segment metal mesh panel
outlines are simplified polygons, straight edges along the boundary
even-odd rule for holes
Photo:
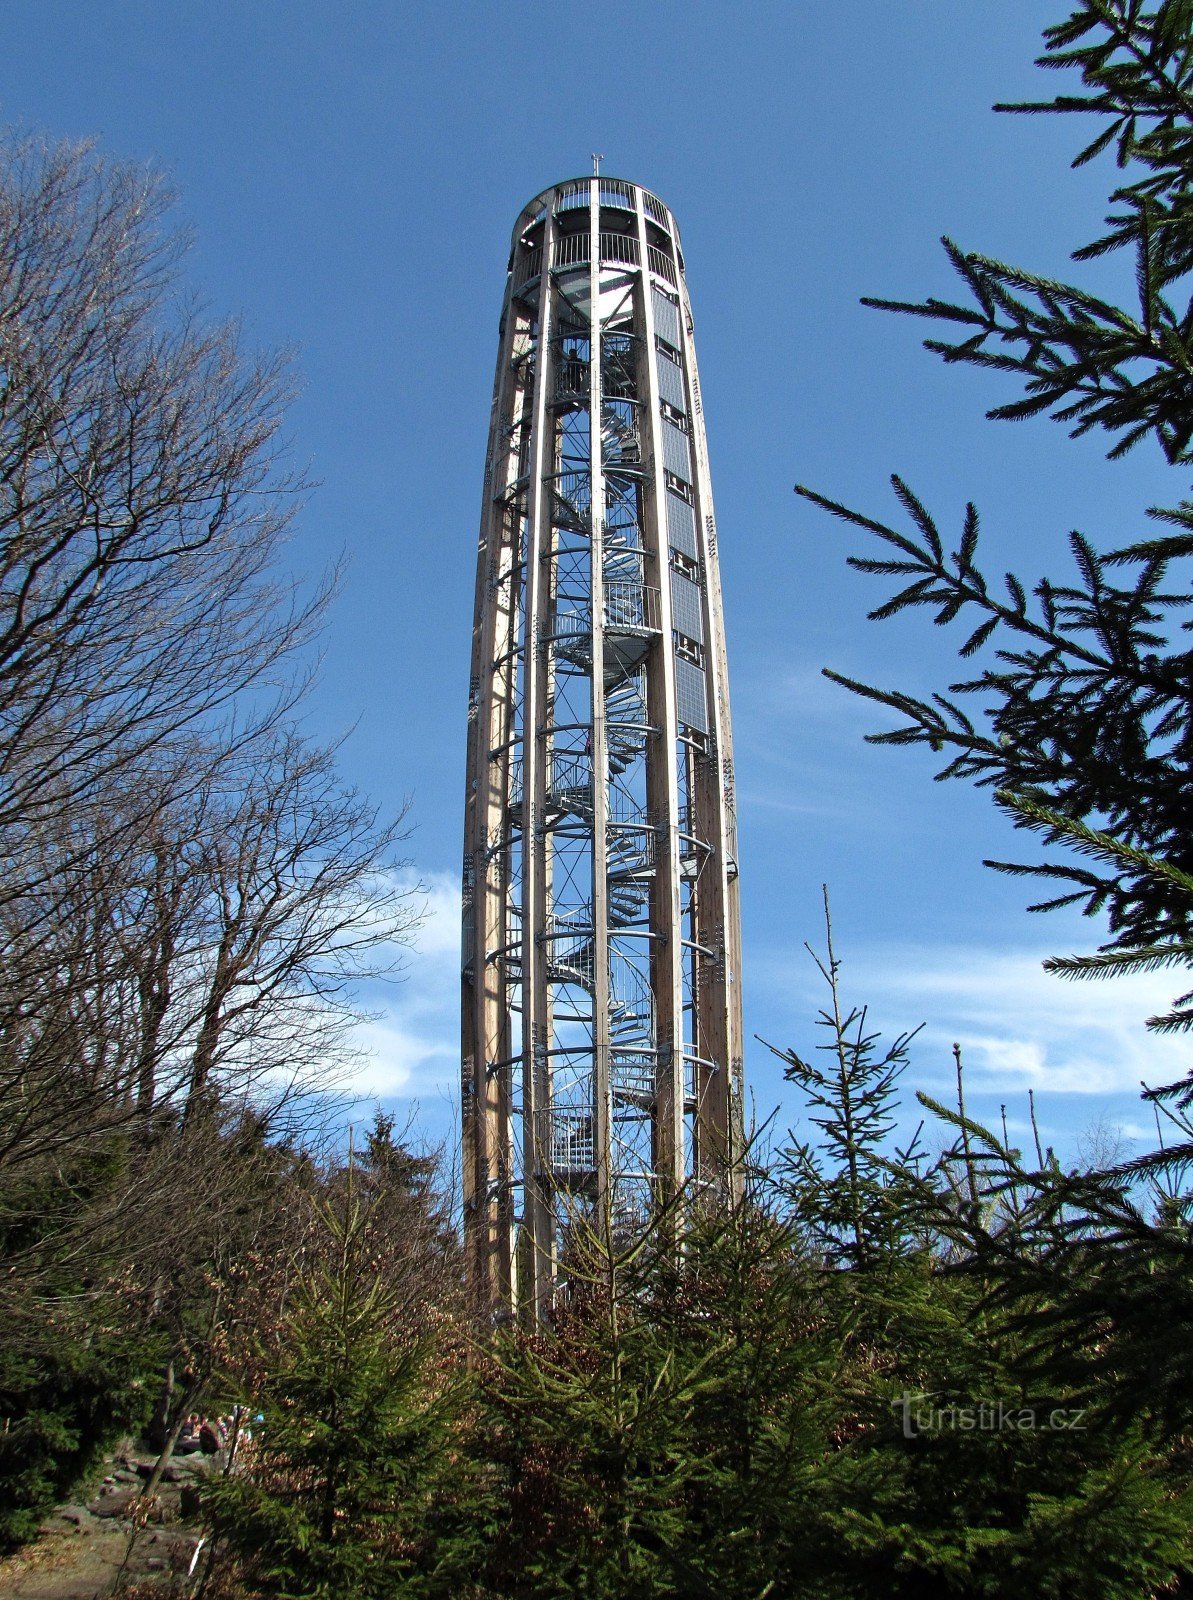
[[[695,560],[698,556],[694,508],[689,503],[668,490],[666,498],[666,508],[668,539],[671,546]]]
[[[663,446],[663,458],[665,467],[683,482],[691,484],[692,480],[691,457],[688,435],[665,419],[662,426]]]
[[[680,722],[697,731],[707,733],[710,727],[707,704],[705,671],[679,657],[675,662],[677,715]]]
[[[687,406],[682,371],[679,365],[663,354],[659,354],[656,364],[660,397],[679,411],[687,414]]]
[[[700,586],[682,574],[672,570],[671,575],[672,612],[673,627],[688,638],[703,644],[705,637],[703,623]]]
[[[679,310],[678,306],[659,290],[652,286],[652,299],[656,334],[676,349],[681,348]]]

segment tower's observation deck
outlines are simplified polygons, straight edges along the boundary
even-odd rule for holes
[[[510,258],[484,480],[470,692],[464,872],[462,1092],[466,1248],[480,1303],[542,1316],[555,1283],[562,1228],[577,1209],[593,1210],[616,1226],[638,1220],[683,1184],[696,1193],[724,1185],[737,1140],[741,1083],[740,947],[733,764],[715,524],[689,304],[678,230],[667,207],[641,187],[601,176],[564,182],[538,196],[517,219]]]

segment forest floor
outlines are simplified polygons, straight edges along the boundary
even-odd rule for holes
[[[44,1521],[35,1540],[0,1561],[0,1597],[4,1600],[100,1600],[116,1594],[144,1595],[173,1590],[175,1580],[188,1572],[204,1531],[199,1502],[202,1479],[214,1469],[212,1460],[197,1454],[171,1460],[151,1505],[136,1504],[157,1454],[136,1441],[126,1440],[106,1461],[90,1496],[61,1506]]]

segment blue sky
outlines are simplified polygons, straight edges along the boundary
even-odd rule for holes
[[[1105,171],[1068,172],[1077,126],[992,114],[991,102],[1051,92],[1058,82],[1030,65],[1055,8],[1034,0],[709,4],[704,1],[400,5],[371,0],[219,0],[163,6],[155,0],[8,0],[0,14],[0,104],[6,119],[66,137],[95,135],[106,153],[166,168],[195,239],[187,274],[214,313],[240,316],[249,343],[295,345],[304,387],[288,426],[293,454],[318,482],[293,547],[296,566],[313,572],[345,550],[351,560],[309,712],[316,732],[354,728],[342,752],[348,776],[386,804],[412,797],[411,859],[429,887],[429,919],[403,986],[380,993],[361,1090],[417,1103],[430,1136],[447,1132],[456,1077],[457,886],[472,579],[486,423],[509,230],[526,199],[604,152],[606,172],[649,185],[674,209],[684,235],[717,503],[736,735],[742,840],[747,1034],[811,1049],[817,979],[801,944],[820,939],[820,884],[829,882],[847,988],[889,1032],[923,1023],[907,1084],[939,1092],[951,1073],[950,1041],[964,1042],[975,1112],[1020,1119],[1034,1086],[1049,1133],[1067,1149],[1093,1124],[1150,1139],[1135,1087],[1184,1071],[1183,1048],[1147,1039],[1141,1018],[1170,998],[1172,984],[1066,986],[1038,971],[1043,954],[1092,945],[1096,926],[1024,914],[1025,888],[982,869],[981,858],[1018,850],[984,794],[932,782],[930,758],[863,745],[875,714],[820,677],[821,666],[916,691],[943,688],[955,675],[955,642],[923,621],[865,622],[882,589],[843,566],[856,541],[791,493],[797,479],[879,515],[893,508],[887,477],[898,470],[951,530],[969,497],[980,506],[990,568],[1058,573],[1072,526],[1106,546],[1138,530],[1141,508],[1179,493],[1151,445],[1108,465],[1095,441],[1068,442],[1055,423],[987,424],[982,411],[1009,395],[993,376],[945,369],[921,349],[916,325],[861,308],[859,296],[947,294],[952,286],[938,236],[1055,274],[1098,225]],[[781,1127],[796,1118],[773,1061],[759,1045],[746,1064],[761,1112],[782,1100]],[[1085,280],[1122,293],[1130,263],[1110,260]]]

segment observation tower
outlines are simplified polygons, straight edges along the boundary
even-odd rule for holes
[[[462,1100],[465,1242],[474,1299],[490,1314],[539,1322],[551,1307],[569,1220],[582,1213],[614,1231],[636,1227],[677,1192],[714,1199],[728,1189],[740,1140],[742,1048],[738,877],[733,764],[716,527],[680,232],[668,208],[641,186],[596,175],[554,185],[525,207],[513,229],[484,476],[470,680],[463,887]]]

